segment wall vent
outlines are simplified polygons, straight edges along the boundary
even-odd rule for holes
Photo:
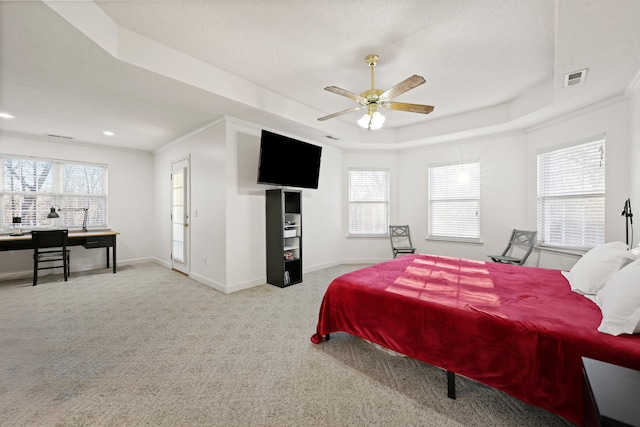
[[[75,139],[75,137],[67,136],[52,134],[44,134],[47,136],[53,138],[64,139],[71,140]]]
[[[585,77],[586,77],[587,69],[576,71],[569,73],[565,74],[564,81],[564,87],[567,87],[577,85],[584,83]]]

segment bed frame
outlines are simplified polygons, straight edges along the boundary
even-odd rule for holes
[[[456,400],[456,389],[455,372],[449,371],[447,369],[446,373],[447,379],[447,396],[452,399]],[[329,341],[330,339],[330,335],[328,332],[324,337],[324,341]]]
[[[559,270],[545,269],[430,255],[408,255],[336,277],[328,287],[321,304],[316,332],[310,339],[317,344],[329,339],[331,333],[340,331],[362,338],[394,351],[441,368],[447,372],[448,397],[456,399],[455,376],[459,374],[505,392],[525,402],[553,412],[577,424],[582,425],[582,356],[640,370],[640,335],[612,336],[598,332],[597,328],[602,319],[599,308],[592,301],[571,291],[570,286]]]

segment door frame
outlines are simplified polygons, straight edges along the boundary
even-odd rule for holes
[[[190,235],[191,224],[190,205],[191,183],[190,173],[191,169],[190,155],[171,162],[170,199],[169,221],[170,239],[170,252],[171,268],[184,274],[189,275],[190,269],[191,240]],[[173,176],[175,172],[180,170],[184,171],[184,185],[187,189],[184,192],[184,217],[182,222],[183,226],[183,261],[175,260],[173,252],[174,246],[174,221],[173,217],[174,195],[174,191]]]

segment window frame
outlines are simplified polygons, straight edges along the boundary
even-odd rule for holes
[[[538,231],[537,240],[537,246],[552,250],[565,250],[583,253],[605,242],[606,222],[605,218],[606,204],[606,137],[604,133],[594,136],[567,143],[539,149],[536,156],[536,222]],[[541,195],[541,157],[549,154],[571,149],[578,149],[591,144],[600,146],[597,151],[599,155],[599,167],[603,168],[600,173],[602,181],[598,183],[603,190],[586,193],[576,189],[572,193],[561,195]],[[541,203],[553,200],[591,199],[600,201],[601,216],[599,220],[599,227],[596,233],[601,239],[588,244],[580,245],[563,244],[558,242],[547,241],[547,229],[553,225],[544,226]],[[588,243],[584,231],[584,227],[581,227],[581,235],[576,239]],[[598,221],[584,220],[592,224],[597,223]],[[567,224],[563,222],[559,227],[566,228]],[[585,171],[584,167],[577,170]]]
[[[347,221],[348,237],[389,237],[390,209],[391,177],[390,169],[386,168],[350,167],[347,171]],[[352,172],[380,172],[384,173],[386,184],[384,191],[384,201],[376,200],[352,200]],[[352,231],[352,206],[356,204],[371,204],[373,203],[383,203],[384,207],[384,225],[379,232],[362,232]]]
[[[462,243],[471,243],[482,244],[481,233],[481,168],[480,159],[479,158],[462,161],[427,164],[427,226],[427,240],[442,241],[448,241]],[[432,215],[435,209],[432,205],[435,202],[441,202],[447,199],[434,199],[432,194],[436,191],[432,186],[431,170],[437,168],[459,166],[465,166],[467,165],[475,165],[478,170],[473,172],[477,174],[477,188],[473,191],[477,191],[477,198],[464,197],[456,199],[448,199],[452,202],[457,202],[473,200],[477,202],[475,215],[477,218],[477,233],[474,237],[466,236],[458,236],[451,234],[435,234],[433,231],[435,227],[431,222],[435,219]]]
[[[13,230],[16,226],[11,218],[19,216],[22,220],[18,227],[26,229],[63,228],[73,230],[82,228],[85,215],[84,208],[88,208],[87,215],[87,227],[98,228],[106,228],[108,221],[108,164],[28,156],[15,155],[0,153],[0,227],[4,230]],[[25,182],[25,172],[21,170],[18,176],[10,177],[6,175],[9,167],[6,162],[12,162],[12,166],[22,168],[26,162],[30,168],[32,181]],[[53,207],[59,216],[59,219],[46,218]],[[31,199],[31,206],[24,206],[27,196]],[[87,178],[92,173],[98,173],[97,178]],[[33,190],[25,190],[30,184],[36,188]],[[16,182],[21,182],[16,188],[12,188]],[[47,170],[46,175],[42,171]]]

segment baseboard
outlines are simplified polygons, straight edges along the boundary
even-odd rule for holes
[[[28,269],[30,270],[17,271],[6,273],[0,273],[0,281],[14,280],[18,279],[31,278],[33,277],[33,269]],[[107,268],[105,264],[80,264],[74,263],[72,258],[71,267],[71,277],[74,273],[78,273],[87,271],[103,269]],[[148,258],[143,258],[124,260],[117,260],[117,268],[125,266],[153,262],[159,262],[155,259],[150,257]],[[62,274],[55,270],[49,271],[39,272],[39,276],[45,276],[51,274]],[[109,268],[113,268],[111,263]]]
[[[171,263],[169,262],[156,257],[151,257],[150,259],[151,261],[160,265],[166,268],[171,269]]]
[[[260,279],[256,279],[249,281],[241,283],[234,284],[226,287],[225,293],[229,294],[232,293],[248,289],[266,284],[266,278],[262,278]]]
[[[18,271],[6,273],[1,273],[0,276],[0,281],[5,281],[18,279],[29,278],[33,277],[33,269],[31,269],[27,271]]]
[[[227,291],[227,287],[222,284],[215,281],[209,279],[196,273],[190,273],[188,276],[192,279],[200,283],[210,287],[220,292],[225,293],[230,293]]]
[[[120,266],[133,265],[147,263],[152,262],[156,262],[154,258],[152,257],[144,257],[146,258],[141,258],[125,260],[118,260],[117,265]]]
[[[303,274],[305,273],[309,273],[313,272],[327,268],[334,267],[339,265],[344,264],[344,262],[337,260],[334,261],[326,263],[318,264],[308,267],[303,267]]]
[[[198,282],[225,294],[229,294],[259,286],[266,284],[266,277],[251,280],[226,286],[196,273],[190,273],[189,277]],[[303,273],[311,273],[320,270],[345,264],[375,264],[389,259],[351,259],[349,260],[337,260],[304,268]],[[152,262],[171,270],[171,263],[155,257],[142,258],[123,260],[118,260],[117,265],[118,268],[126,266]],[[5,273],[0,273],[0,281],[30,278],[34,275],[32,269],[28,270]],[[71,274],[81,272],[107,268],[103,265],[72,265]],[[55,274],[55,272],[50,273]]]
[[[349,259],[343,260],[338,264],[377,264],[383,262],[388,261],[392,259],[391,255],[389,258],[377,259]]]

